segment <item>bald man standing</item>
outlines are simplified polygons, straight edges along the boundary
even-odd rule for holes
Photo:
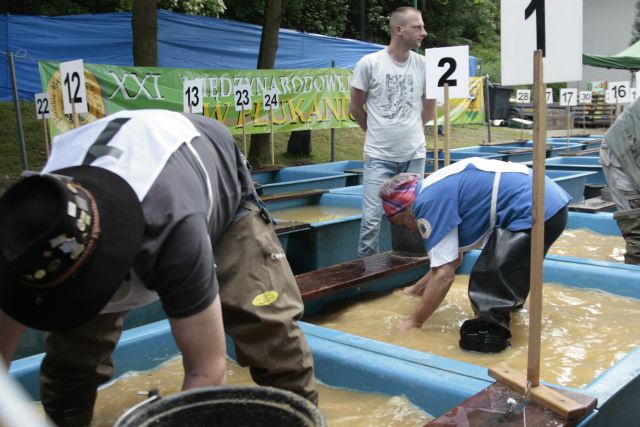
[[[351,83],[351,96],[350,113],[365,132],[363,191],[363,211],[358,250],[361,257],[379,253],[379,233],[382,215],[382,207],[378,192],[383,182],[399,173],[424,173],[426,151],[423,125],[435,116],[436,106],[435,100],[426,98],[426,73],[424,57],[411,50],[420,46],[427,34],[420,11],[411,7],[399,7],[390,16],[391,43],[383,50],[364,56],[355,67]]]

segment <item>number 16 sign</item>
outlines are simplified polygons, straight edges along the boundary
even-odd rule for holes
[[[449,93],[449,98],[469,98],[469,50],[468,46],[457,46],[455,47],[435,48],[425,50],[426,74],[426,97],[432,99],[436,99],[440,100],[444,99],[444,85],[448,83]]]

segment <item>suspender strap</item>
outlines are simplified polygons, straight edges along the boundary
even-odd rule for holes
[[[491,199],[490,222],[490,229],[494,228],[496,224],[496,219],[497,201],[499,185],[500,180],[501,172],[496,172],[494,177],[492,193]]]

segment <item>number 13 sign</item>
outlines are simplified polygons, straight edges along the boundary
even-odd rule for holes
[[[583,0],[501,0],[501,77],[503,85],[533,84],[533,52],[538,49],[543,51],[544,83],[575,81],[582,80],[582,20]]]
[[[435,48],[425,50],[426,74],[426,97],[432,99],[444,100],[444,85],[448,83],[449,93],[449,98],[469,98],[469,50],[468,46],[457,46],[455,47]]]

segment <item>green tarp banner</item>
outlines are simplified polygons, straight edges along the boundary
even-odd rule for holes
[[[86,123],[121,110],[146,109],[150,108],[183,111],[183,79],[204,79],[203,91],[204,115],[214,118],[224,123],[233,134],[243,134],[243,112],[235,110],[233,88],[241,84],[249,84],[252,92],[252,105],[244,111],[245,133],[250,134],[271,132],[269,112],[264,110],[262,103],[263,93],[277,88],[280,93],[280,106],[273,111],[273,132],[281,132],[297,130],[357,127],[357,123],[351,120],[348,114],[351,71],[337,68],[282,70],[201,70],[169,68],[116,66],[84,63],[89,114],[80,115],[80,124]],[[39,70],[43,92],[48,92],[51,105],[50,129],[53,135],[65,132],[72,127],[72,119],[63,113],[63,105],[59,73],[59,62],[39,61]]]
[[[636,70],[640,70],[640,40],[638,42],[622,51],[617,54],[609,56],[603,55],[587,54],[583,54],[583,64],[602,68]]]
[[[484,100],[484,86],[482,77],[469,77],[469,91],[470,97],[466,99],[450,99],[450,124],[464,124],[485,123]],[[443,110],[440,106],[438,109],[438,124],[444,124],[444,115]]]
[[[84,69],[89,113],[78,115],[81,125],[121,110],[146,109],[164,109],[183,112],[183,80],[203,79],[204,105],[204,115],[222,121],[233,134],[252,134],[273,132],[358,127],[357,123],[349,117],[350,86],[351,70],[335,68],[283,70],[202,70],[150,67],[132,67],[84,63]],[[64,114],[58,61],[39,61],[39,68],[42,90],[49,94],[51,115],[49,126],[52,137],[73,128],[72,117]],[[470,99],[451,99],[451,124],[484,123],[484,107],[482,77],[470,78]],[[244,130],[242,112],[235,109],[233,89],[242,84],[251,86],[252,103],[244,112]],[[280,104],[272,113],[272,120],[262,104],[263,94],[275,89],[280,92]],[[444,121],[440,110],[438,122]]]

